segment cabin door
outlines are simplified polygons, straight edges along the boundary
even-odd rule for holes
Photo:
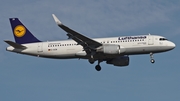
[[[153,45],[154,43],[154,37],[150,35],[148,37],[148,45]]]

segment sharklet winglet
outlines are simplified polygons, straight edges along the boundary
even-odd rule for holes
[[[53,13],[52,15],[57,25],[62,25],[62,23]]]

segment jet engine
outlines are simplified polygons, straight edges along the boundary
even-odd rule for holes
[[[106,62],[107,64],[111,64],[115,66],[128,66],[129,64],[129,56],[121,56],[107,61]]]
[[[125,50],[125,49],[120,47],[120,45],[106,44],[102,46],[98,48],[97,47],[97,52],[102,52],[106,54],[119,54],[126,51]]]

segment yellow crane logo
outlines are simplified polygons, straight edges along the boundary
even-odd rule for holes
[[[15,27],[14,32],[15,36],[18,37],[23,37],[24,36],[26,32],[26,28],[24,26],[20,25],[19,25]]]

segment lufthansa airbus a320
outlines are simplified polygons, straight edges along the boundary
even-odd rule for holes
[[[19,20],[18,18],[11,18],[9,19],[11,24],[12,29],[15,40],[15,42],[7,40],[5,40],[6,43],[10,45],[10,46],[5,49],[8,51],[23,54],[47,58],[60,59],[70,59],[74,58],[83,59],[87,59],[92,65],[96,60],[98,64],[94,67],[98,71],[102,70],[101,69],[100,63],[104,61],[108,64],[121,67],[122,66],[128,66],[129,64],[129,55],[149,54],[151,59],[150,60],[151,63],[154,63],[155,61],[153,58],[153,54],[156,53],[165,52],[171,50],[175,48],[175,44],[172,42],[167,40],[165,37],[157,35],[153,35],[149,34],[148,35],[126,36],[115,37],[103,38],[95,38],[93,39],[88,37],[73,30],[61,23],[59,19],[53,14],[54,15],[52,15],[57,25],[67,33],[66,35],[68,36],[69,40],[53,41],[45,42],[41,41],[34,36]]]

